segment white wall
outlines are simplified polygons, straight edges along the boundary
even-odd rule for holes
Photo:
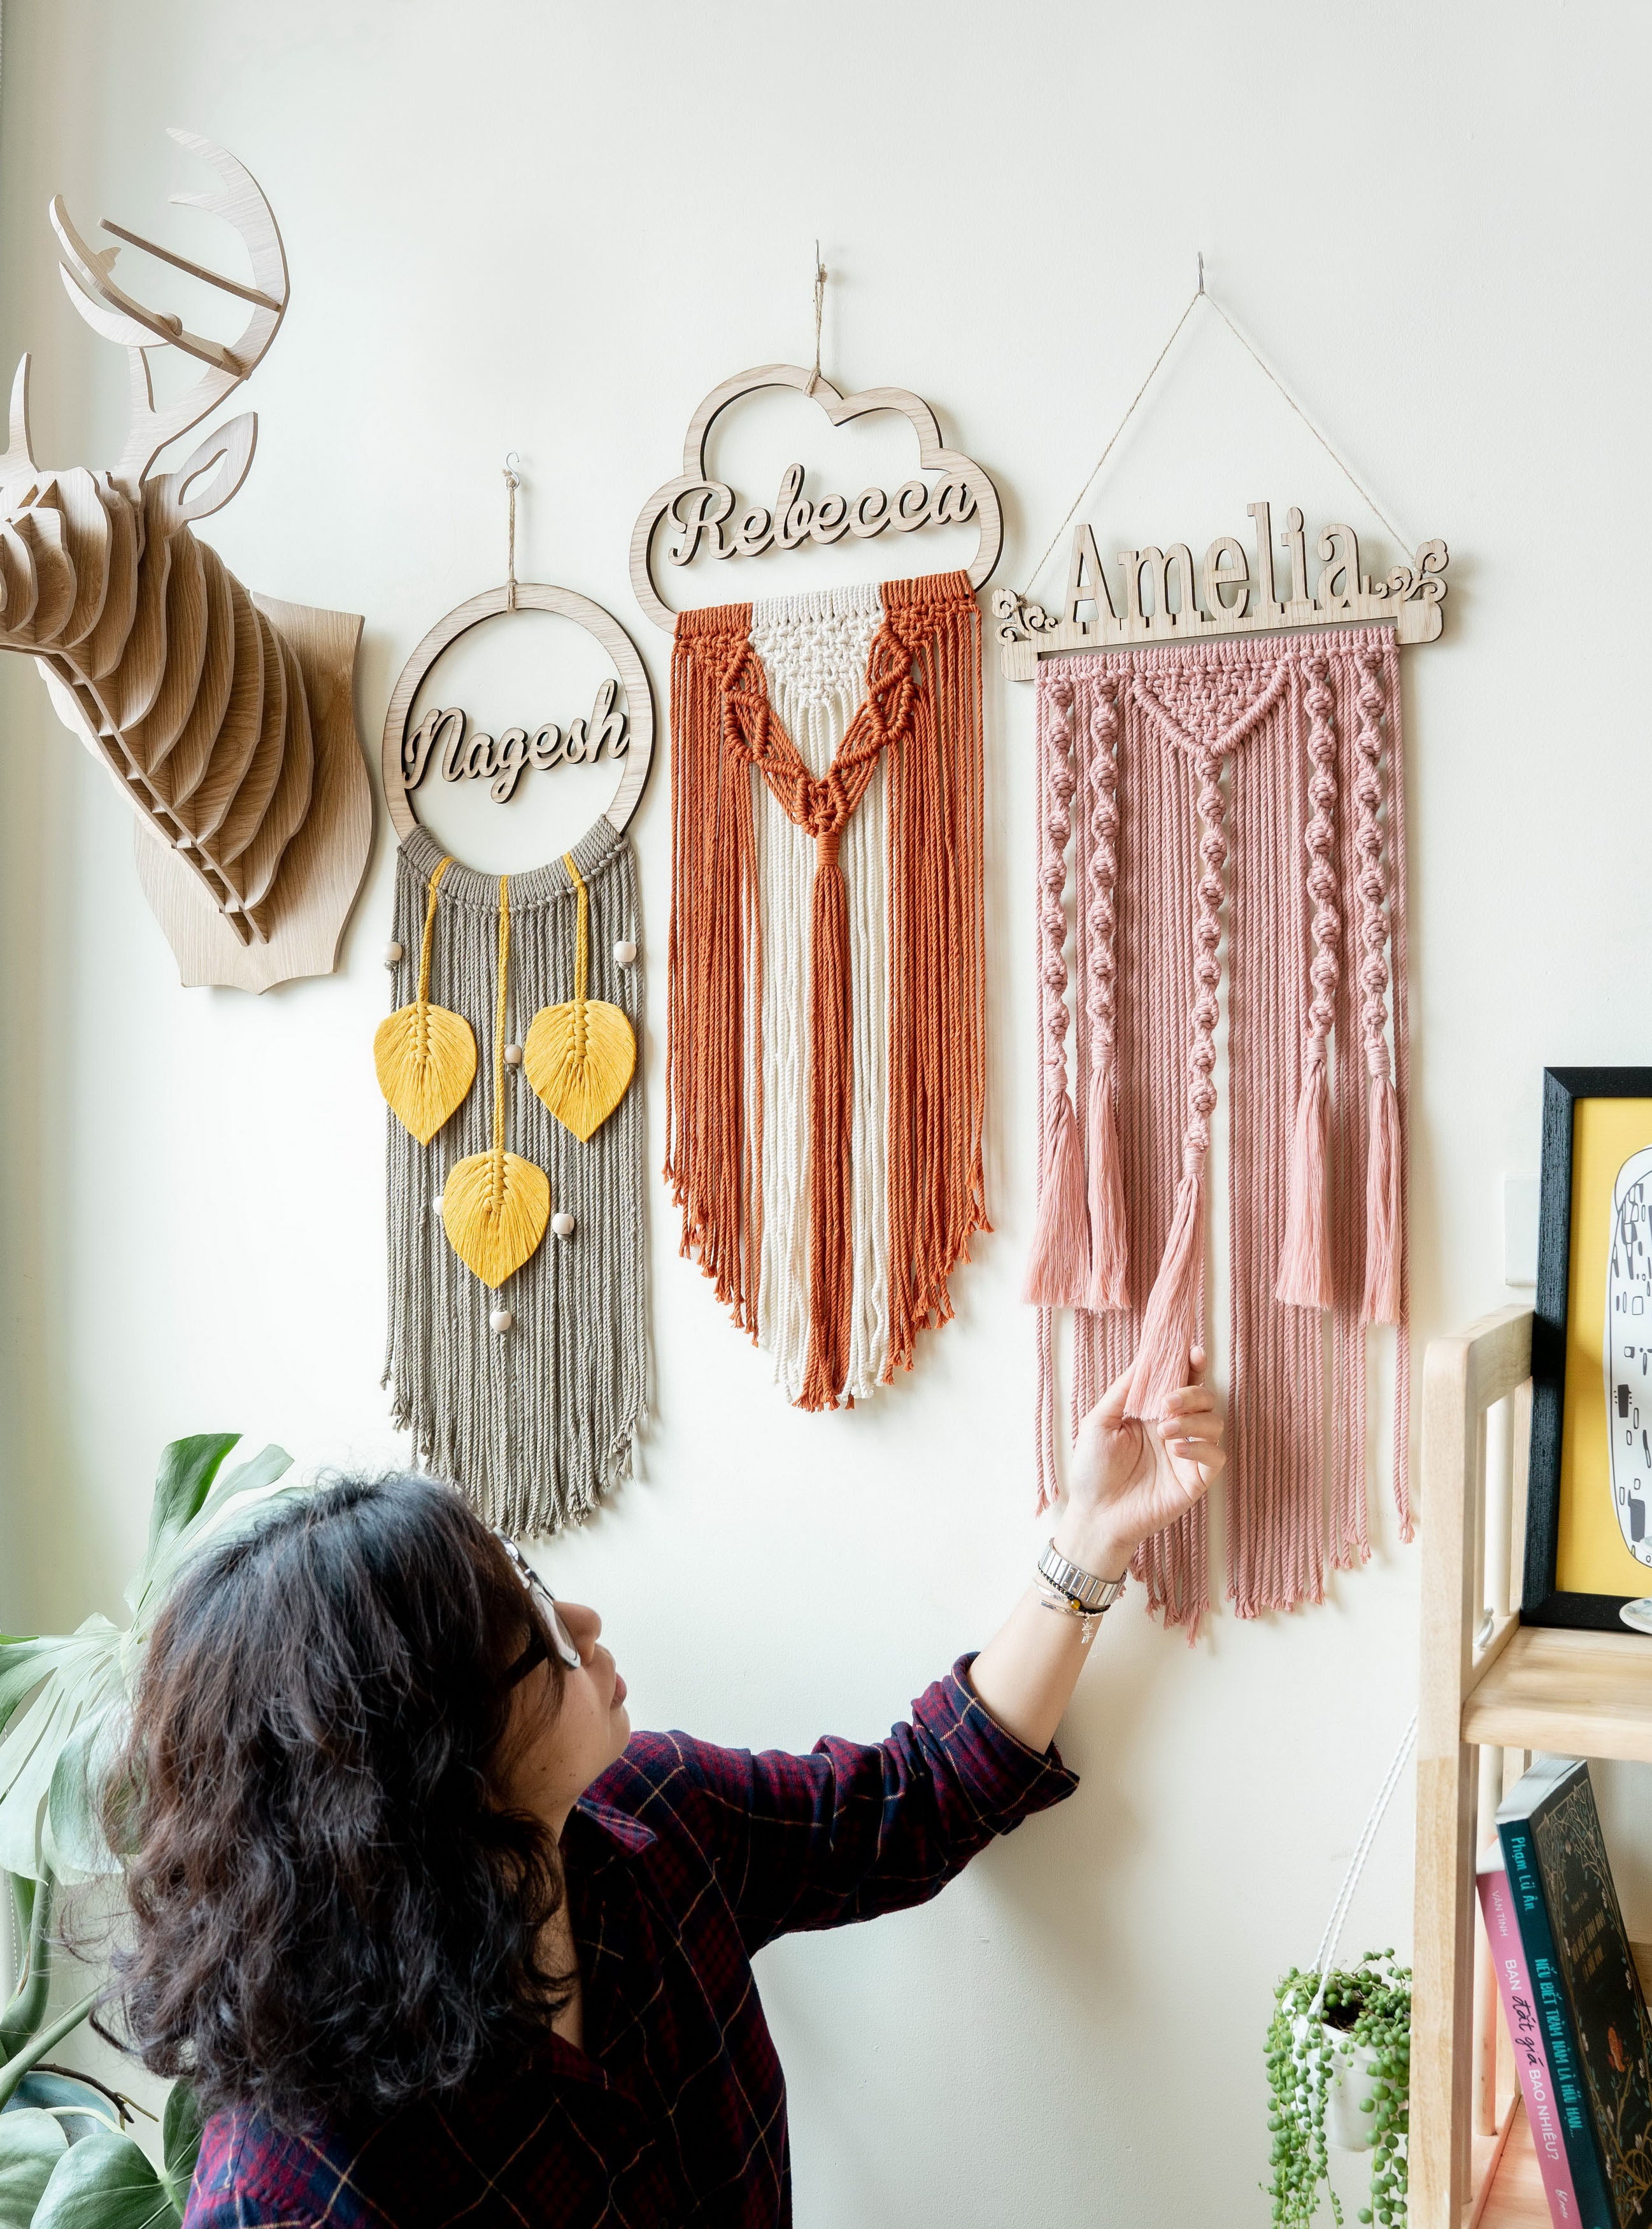
[[[1200,247],[1213,282],[1411,532],[1452,545],[1446,641],[1409,658],[1417,1342],[1503,1299],[1500,1179],[1536,1168],[1541,1065],[1646,1057],[1652,856],[1636,801],[1648,727],[1630,529],[1647,498],[1642,119],[1652,23],[1636,6],[1261,7],[611,5],[431,0],[12,0],[0,133],[0,342],[36,350],[36,450],[51,461],[105,462],[119,436],[123,368],[71,315],[52,271],[46,200],[151,228],[169,185],[196,183],[162,136],[177,121],[237,150],[274,198],[293,268],[293,310],[251,394],[263,428],[251,480],[209,533],[251,586],[368,614],[358,705],[373,751],[393,673],[428,622],[502,572],[498,464],[514,446],[530,472],[522,570],[595,594],[637,631],[663,692],[665,645],[635,614],[624,558],[637,505],[670,471],[695,401],[740,366],[807,352],[812,241],[832,267],[825,367],[842,384],[909,383],[998,477],[1007,504],[1007,579],[1022,579],[1189,293]],[[1263,2221],[1261,2041],[1276,1972],[1308,1955],[1414,1691],[1417,1562],[1385,1519],[1379,1556],[1316,1613],[1214,1627],[1193,1651],[1128,1609],[1110,1621],[1062,1738],[1084,1787],[919,1914],[766,1954],[763,1989],[790,2077],[800,2224]],[[180,990],[132,874],[126,812],[18,660],[2,666],[5,1371],[0,1625],[111,1611],[141,1542],[155,1449],[177,1432],[233,1424],[315,1461],[394,1457],[378,1384],[382,1332],[382,1111],[369,1060],[391,887],[383,832],[339,977],[254,999]],[[996,1224],[912,1381],[846,1417],[790,1413],[678,1251],[667,1198],[651,1178],[659,1415],[644,1481],[547,1560],[559,1589],[601,1604],[642,1717],[752,1744],[881,1731],[922,1683],[989,1630],[1030,1560],[1031,1323],[1015,1295],[1032,1192],[1031,703],[990,684],[991,1197]],[[1203,312],[1091,505],[1106,549],[1239,530],[1253,498],[1371,524],[1280,399]],[[650,1166],[660,1158],[668,816],[663,764],[636,826],[646,886]],[[1409,1939],[1410,1806],[1395,1808],[1350,1930],[1363,1943]]]

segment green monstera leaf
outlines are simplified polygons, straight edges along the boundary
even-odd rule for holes
[[[68,1636],[0,1636],[0,1868],[35,1880],[85,1879],[118,1869],[99,1821],[99,1795],[104,1772],[123,1741],[143,1647],[167,1592],[185,1563],[207,1542],[294,1487],[277,1487],[292,1459],[274,1445],[221,1477],[223,1463],[238,1435],[204,1434],[172,1442],[164,1452],[155,1488],[146,1556],[125,1593],[132,1618],[124,1630],[96,1614]]]
[[[40,2200],[58,2162],[68,2149],[67,2138],[57,2117],[49,2111],[32,2107],[0,2113],[0,2229],[31,2229]]]
[[[176,2229],[183,2213],[142,2149],[128,2136],[109,2133],[89,2137],[69,2147],[55,2165],[33,2216],[32,2229]]]
[[[186,2082],[176,2082],[167,2097],[163,2122],[163,2183],[180,2215],[183,2213],[199,2154],[204,2123],[199,2099]]]

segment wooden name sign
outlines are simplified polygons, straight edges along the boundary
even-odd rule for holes
[[[718,559],[757,556],[774,549],[795,549],[810,542],[828,546],[847,535],[868,540],[890,530],[904,534],[931,525],[976,524],[979,544],[967,575],[976,588],[992,575],[1001,547],[1002,526],[997,492],[988,476],[971,459],[942,446],[937,421],[927,403],[905,389],[880,387],[845,397],[820,376],[800,366],[764,366],[726,382],[704,400],[690,424],[681,474],[658,489],[639,516],[631,542],[631,575],[636,599],[652,620],[670,632],[677,614],[659,595],[652,570],[659,530],[671,530],[664,555],[672,566],[685,567],[702,553]],[[915,476],[893,492],[871,486],[852,499],[835,492],[812,498],[803,493],[804,467],[795,463],[785,469],[773,507],[745,504],[731,486],[710,478],[705,457],[712,425],[724,409],[748,395],[770,387],[789,387],[811,395],[836,426],[881,409],[900,411],[917,432],[920,470],[942,475],[936,484]]]
[[[665,551],[669,562],[687,565],[707,540],[713,557],[757,556],[772,548],[794,549],[809,540],[829,545],[847,532],[859,538],[874,538],[886,530],[908,533],[930,524],[966,523],[976,514],[977,498],[968,479],[948,477],[934,487],[917,477],[903,484],[892,496],[878,487],[867,487],[852,503],[839,494],[828,494],[814,503],[802,494],[805,467],[794,462],[784,472],[773,510],[757,506],[742,511],[738,527],[726,539],[722,527],[738,503],[735,491],[724,483],[700,481],[682,491],[672,502],[669,517],[681,532]]]
[[[1448,550],[1441,539],[1421,543],[1414,560],[1379,578],[1362,573],[1357,535],[1344,523],[1327,525],[1314,546],[1319,567],[1311,588],[1303,513],[1292,505],[1277,544],[1287,562],[1277,565],[1270,504],[1248,505],[1255,532],[1251,552],[1230,536],[1212,542],[1197,572],[1188,544],[1128,549],[1118,553],[1120,595],[1115,601],[1090,525],[1075,530],[1066,593],[1060,608],[1050,613],[1014,590],[1000,589],[993,597],[1006,678],[1033,679],[1038,658],[1059,652],[1370,621],[1392,621],[1402,644],[1430,642],[1441,635]]]
[[[494,800],[508,803],[525,768],[546,771],[563,764],[593,763],[603,755],[620,758],[629,745],[628,723],[617,680],[610,678],[600,684],[589,720],[574,720],[566,730],[548,723],[531,733],[521,726],[504,729],[497,738],[481,730],[467,731],[468,716],[461,708],[431,708],[402,746],[403,787],[408,793],[419,787],[434,761],[445,781],[485,779]]]
[[[594,762],[603,757],[624,761],[615,794],[603,816],[617,832],[623,832],[637,807],[651,762],[654,712],[647,671],[631,638],[607,610],[573,591],[513,579],[507,585],[475,596],[440,620],[419,643],[399,677],[388,707],[381,748],[381,766],[390,819],[399,838],[407,838],[419,824],[413,796],[434,764],[444,780],[486,780],[494,800],[509,801],[524,768]],[[415,725],[412,716],[415,700],[436,660],[464,634],[490,620],[505,619],[519,610],[543,612],[570,620],[596,639],[617,671],[599,684],[590,719],[575,719],[565,731],[549,723],[531,733],[521,727],[504,729],[497,737],[479,730],[467,732],[467,716],[461,709],[434,707]]]

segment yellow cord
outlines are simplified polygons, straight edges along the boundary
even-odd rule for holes
[[[500,912],[494,1063],[495,1102],[493,1117],[494,1198],[496,1205],[503,1192],[505,1138],[505,1045],[507,1013],[507,979],[510,934],[508,877],[501,877],[499,885]]]
[[[563,863],[575,888],[577,908],[576,955],[575,999],[576,1003],[583,1003],[587,998],[588,979],[588,903],[586,888],[570,853],[564,855]]]
[[[428,898],[422,937],[418,993],[418,1003],[422,1005],[427,1002],[438,890],[447,869],[453,862],[450,855],[440,860],[433,872],[428,887]]]

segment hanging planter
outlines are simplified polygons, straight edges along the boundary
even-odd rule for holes
[[[1352,1969],[1328,1971],[1290,1969],[1279,1983],[1265,2051],[1270,2091],[1270,2194],[1275,2229],[1295,2229],[1314,2220],[1323,2193],[1339,2229],[1345,2216],[1328,2174],[1330,2148],[1372,2154],[1369,2199],[1356,2219],[1394,2229],[1406,2221],[1411,1975],[1390,1951],[1367,1953]]]
[[[1290,1968],[1278,1984],[1264,2052],[1270,2091],[1270,2194],[1275,2229],[1302,2229],[1315,2219],[1323,2192],[1338,2229],[1342,2229],[1343,2210],[1329,2174],[1329,2149],[1371,2153],[1369,2201],[1356,2213],[1359,2222],[1398,2229],[1407,2221],[1411,1975],[1390,1950],[1366,1953],[1351,1969],[1335,1966],[1338,1944],[1376,1834],[1411,1753],[1418,1724],[1414,1712],[1398,1746],[1353,1854],[1311,1969]]]
[[[1371,2117],[1379,2091],[1375,2048],[1364,2045],[1353,2047],[1347,2058],[1336,2053],[1326,2110],[1326,2126],[1328,2142],[1336,2149],[1354,2153],[1371,2149],[1377,2134]],[[1334,2040],[1338,2032],[1327,2031]]]

